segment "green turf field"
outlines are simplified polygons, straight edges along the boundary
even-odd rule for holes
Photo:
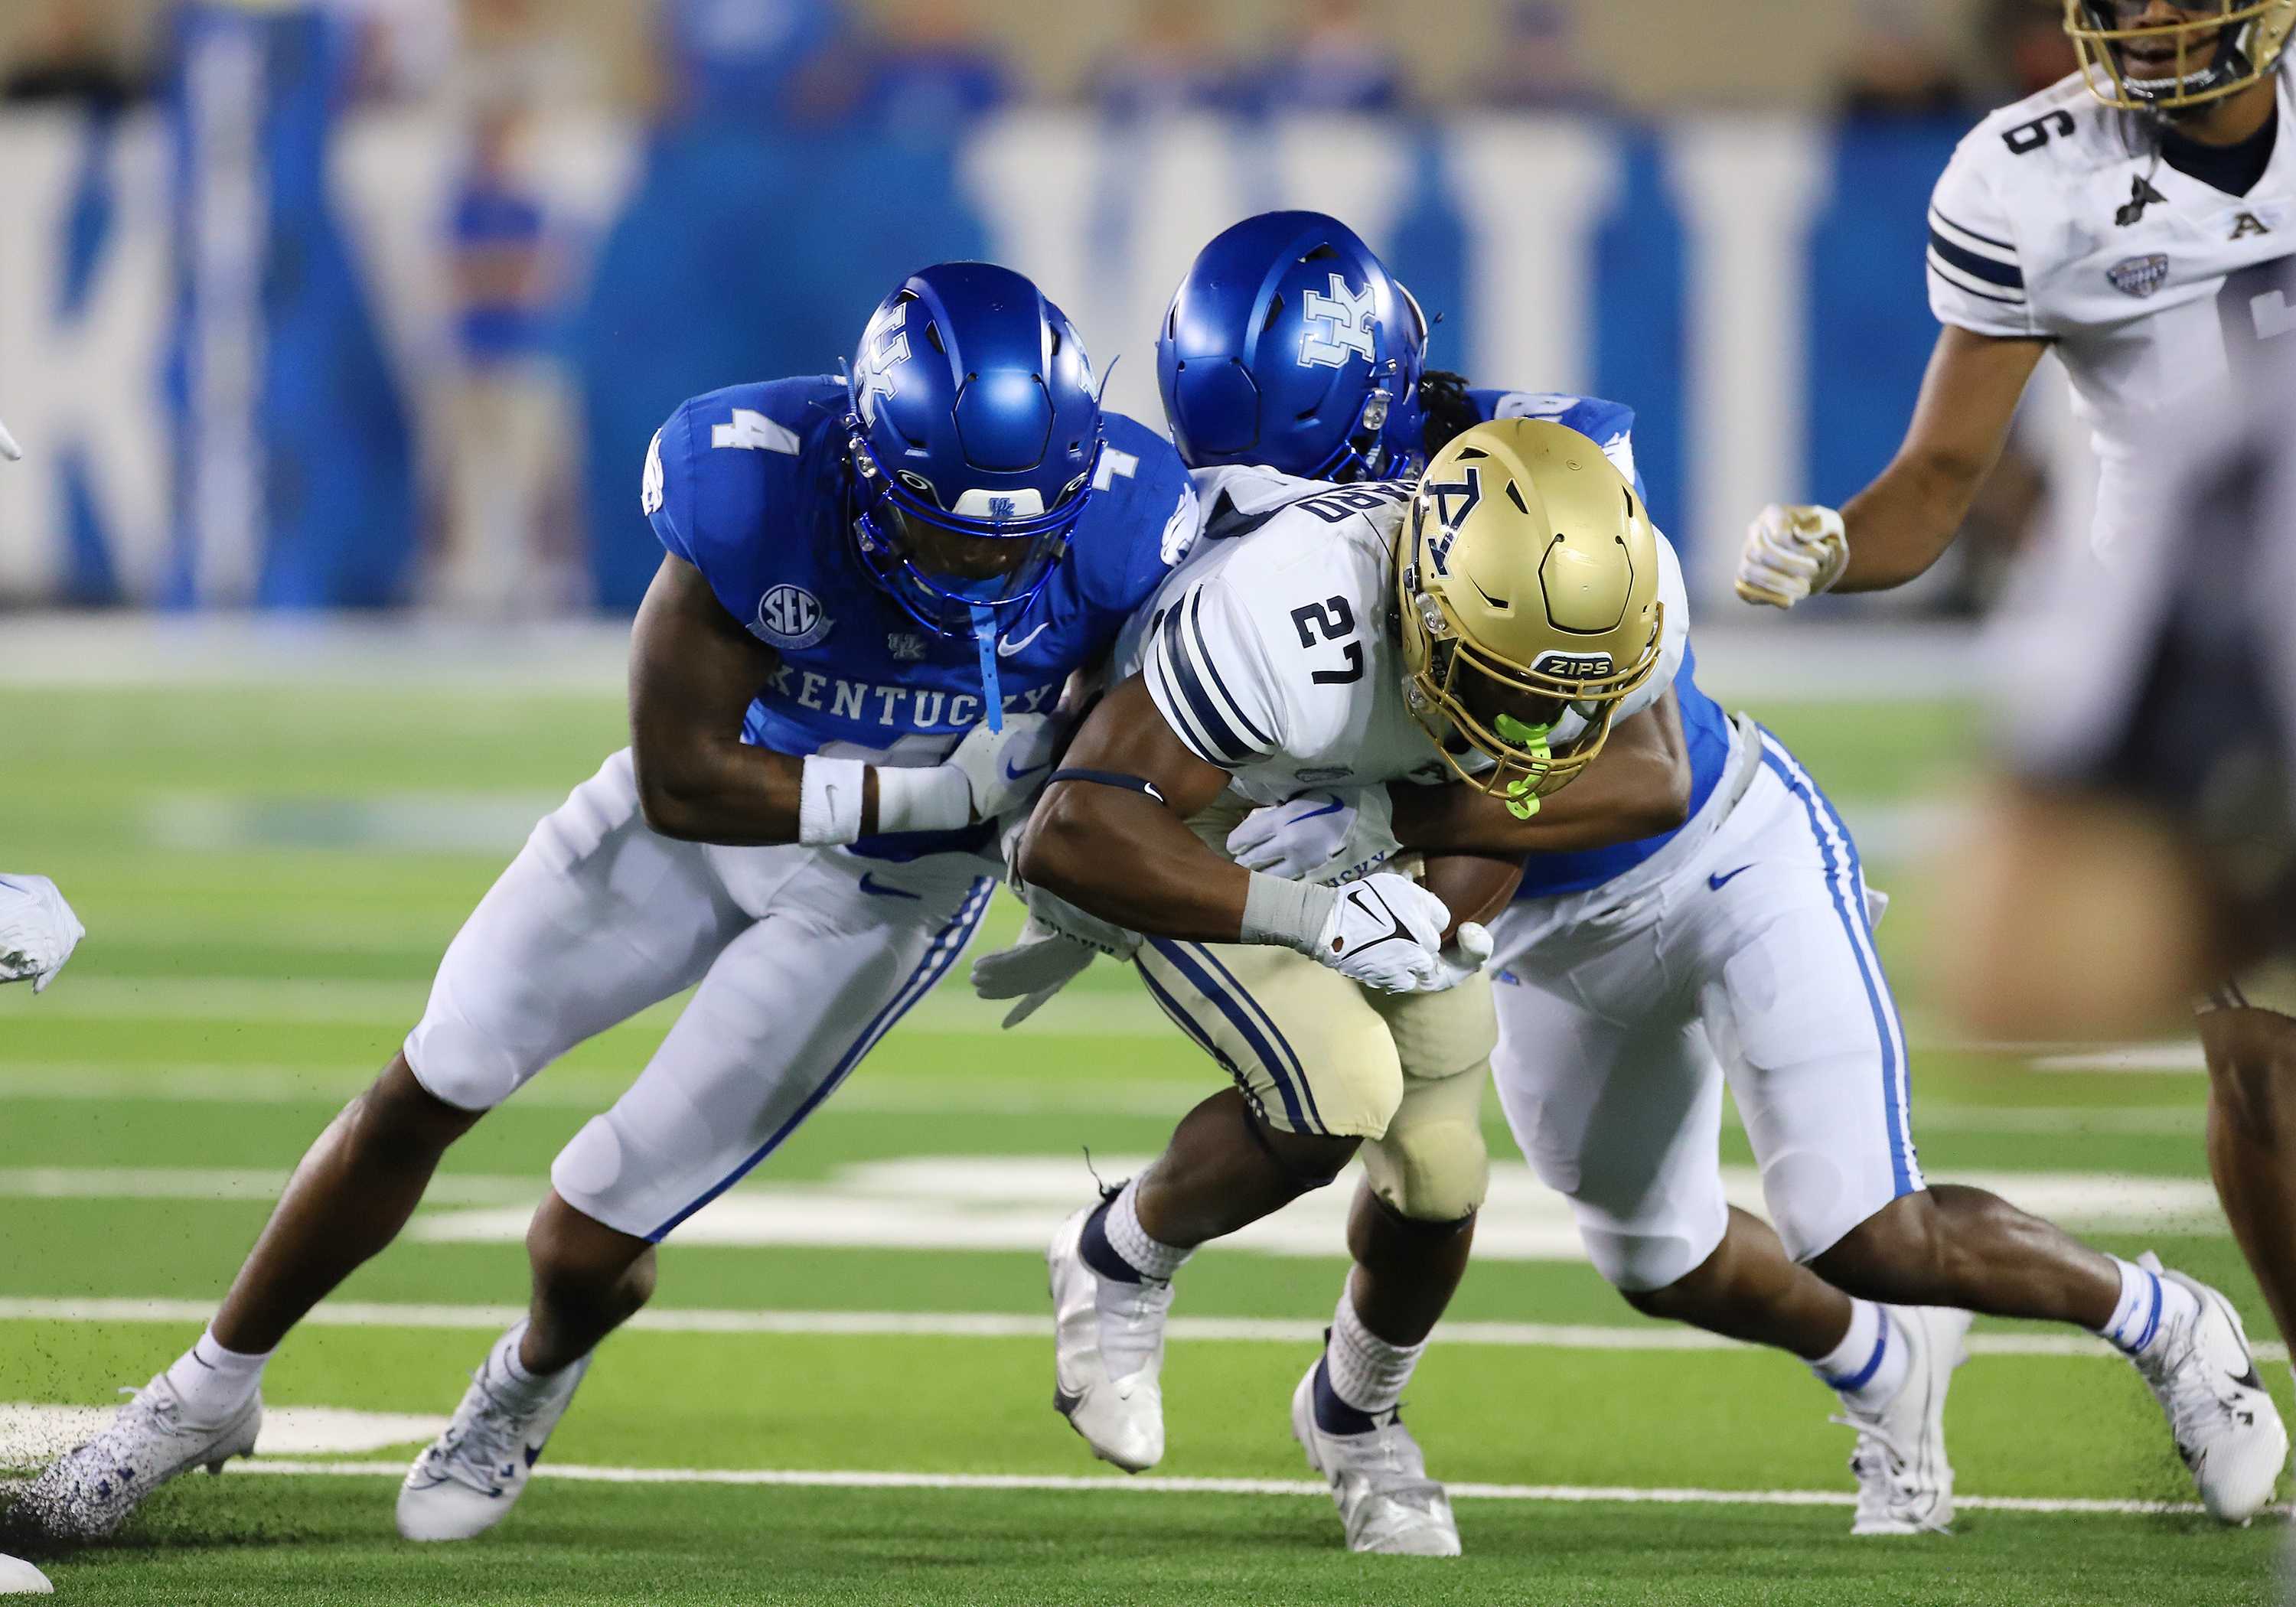
[[[1218,1074],[1163,1027],[1125,973],[1103,966],[1016,1036],[954,985],[917,1012],[792,1143],[666,1250],[656,1307],[606,1348],[515,1519],[472,1546],[421,1550],[390,1534],[391,1482],[525,1291],[521,1228],[556,1149],[632,1075],[670,1018],[660,1010],[580,1049],[464,1142],[411,1233],[287,1346],[266,1381],[275,1423],[297,1449],[173,1487],[120,1542],[52,1563],[60,1593],[86,1602],[1798,1603],[2264,1603],[2284,1523],[2221,1533],[2187,1513],[2120,1510],[2191,1495],[2152,1402],[2123,1363],[2057,1332],[1984,1324],[1948,1415],[1967,1509],[1953,1537],[1852,1542],[1844,1431],[1826,1423],[1831,1400],[1795,1363],[1641,1322],[1568,1251],[1568,1218],[1535,1187],[1491,1111],[1499,1176],[1480,1260],[1414,1389],[1407,1415],[1459,1500],[1468,1557],[1456,1563],[1349,1558],[1288,1436],[1287,1401],[1340,1285],[1336,1199],[1306,1201],[1250,1247],[1209,1250],[1184,1274],[1168,1375],[1169,1454],[1152,1480],[1108,1474],[1053,1412],[1039,1243],[1103,1170],[1147,1154]],[[102,1406],[193,1338],[296,1156],[416,1018],[437,955],[532,820],[621,740],[617,700],[384,687],[367,691],[0,691],[8,818],[0,865],[56,875],[92,931],[69,973],[43,998],[0,993],[0,1404],[12,1454],[78,1422],[45,1407]],[[1956,709],[1912,703],[1765,709],[1858,827],[1896,903],[1881,937],[1909,994],[1917,1128],[1932,1177],[1983,1177],[2126,1254],[2146,1247],[2233,1292],[2259,1338],[2270,1327],[2206,1194],[2198,1078],[2186,1071],[2040,1070],[2033,1057],[1961,1047],[1920,998],[1909,960],[1932,903],[1915,866],[1886,857],[1918,800],[1949,791]]]

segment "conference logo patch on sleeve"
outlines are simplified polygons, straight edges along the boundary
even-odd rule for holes
[[[774,646],[792,651],[811,647],[825,638],[833,623],[814,594],[802,587],[785,583],[774,586],[761,597],[751,633]]]

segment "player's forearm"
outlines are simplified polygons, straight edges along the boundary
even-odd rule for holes
[[[1436,787],[1396,783],[1389,787],[1394,836],[1404,846],[1431,854],[1453,853],[1513,857],[1527,854],[1580,851],[1638,840],[1678,828],[1688,816],[1693,779],[1675,694],[1670,687],[1658,704],[1620,723],[1595,762],[1570,785],[1541,800],[1538,812],[1529,819],[1518,819],[1503,799],[1456,783]]]
[[[1021,843],[1020,869],[1021,877],[1104,920],[1145,935],[1184,940],[1230,943],[1240,941],[1251,874],[1204,846],[1167,807],[1142,794],[1075,781],[1054,787],[1038,805]]]
[[[1888,589],[1906,584],[1927,571],[1951,545],[1991,465],[1990,458],[1933,452],[1903,452],[1872,484],[1841,508],[1847,544],[1847,564],[1833,591],[1856,592]]]
[[[634,745],[633,755],[641,806],[647,825],[659,834],[674,839],[734,846],[787,844],[800,840],[803,784],[803,760],[734,741],[701,744],[677,751],[650,751],[644,742]],[[865,789],[864,824],[874,820],[873,786]]]

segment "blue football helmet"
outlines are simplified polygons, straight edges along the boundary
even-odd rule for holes
[[[1313,479],[1397,478],[1416,473],[1424,460],[1418,384],[1424,370],[1427,324],[1415,300],[1352,229],[1323,213],[1288,211],[1262,214],[1233,225],[1204,247],[1175,294],[1158,343],[1159,377],[1167,418],[1181,457],[1192,467],[1255,463]]]
[[[1102,437],[1100,404],[1089,360],[1070,321],[1025,276],[992,264],[961,262],[928,266],[907,278],[873,314],[850,371],[849,430],[855,542],[864,566],[914,619],[936,634],[989,636],[1048,580],[1093,490]]]

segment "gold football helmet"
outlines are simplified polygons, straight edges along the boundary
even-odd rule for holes
[[[1427,465],[1399,535],[1395,563],[1406,704],[1462,781],[1504,798],[1521,818],[1587,767],[1604,745],[1617,707],[1656,670],[1663,637],[1657,534],[1638,496],[1593,439],[1553,422],[1513,418],[1478,424],[1457,437]]]
[[[2093,94],[2108,105],[2128,111],[2171,112],[2218,100],[2274,72],[2296,26],[2296,0],[2167,0],[2179,20],[2149,24],[2142,20],[2161,0],[2065,0],[2065,29],[2076,45],[2085,81]]]

